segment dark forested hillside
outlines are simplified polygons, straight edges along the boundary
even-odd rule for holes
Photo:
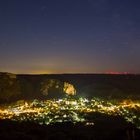
[[[21,99],[40,99],[59,98],[68,96],[79,97],[85,97],[89,98],[96,97],[111,99],[120,99],[127,98],[136,99],[140,99],[140,75],[118,75],[96,74],[66,74],[38,75],[17,75],[6,73],[0,73],[0,102],[7,102],[16,100]]]

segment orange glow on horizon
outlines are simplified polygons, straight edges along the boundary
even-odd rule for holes
[[[106,72],[106,74],[117,74],[115,75],[124,74],[125,75],[126,73],[126,75],[131,73],[127,72],[119,72],[109,71],[111,72]]]

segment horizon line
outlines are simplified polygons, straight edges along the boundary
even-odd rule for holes
[[[89,72],[75,73],[71,72],[67,73],[20,73],[6,72],[1,72],[0,70],[0,73],[6,73],[18,75],[64,75],[68,74],[69,75],[73,75],[71,74],[76,75],[76,74],[79,75],[77,74],[82,75],[87,75],[85,74],[90,75],[94,74],[99,75],[103,75],[101,74],[106,75],[140,75],[140,73],[135,73],[121,72],[97,72],[89,73]]]

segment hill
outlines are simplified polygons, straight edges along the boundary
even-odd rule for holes
[[[7,73],[0,73],[0,101],[3,102],[9,102],[17,100],[28,99],[26,100],[35,99],[42,99],[59,98],[71,96],[76,97],[82,97],[91,98],[96,97],[108,99],[122,99],[127,98],[136,99],[140,99],[140,85],[139,87],[140,79],[140,75],[136,75],[128,74],[124,75],[102,74],[66,74],[34,75],[18,75]]]

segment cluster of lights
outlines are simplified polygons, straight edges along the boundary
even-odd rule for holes
[[[93,99],[89,100],[85,98],[73,99],[64,98],[64,99],[55,100],[37,101],[39,100],[29,101],[19,101],[16,103],[10,105],[6,105],[0,108],[0,119],[8,119],[18,121],[34,121],[40,124],[50,124],[58,122],[71,122],[75,123],[80,122],[85,122],[85,125],[94,125],[94,120],[89,122],[84,115],[88,115],[89,113],[96,112],[114,116],[120,116],[124,117],[125,120],[134,124],[139,128],[140,128],[140,103],[138,102],[127,101],[121,102],[110,102],[98,99]]]

